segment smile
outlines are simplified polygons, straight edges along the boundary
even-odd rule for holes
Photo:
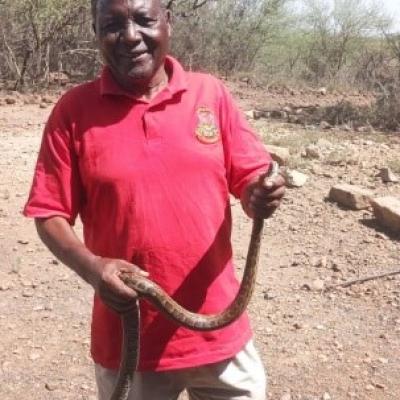
[[[137,52],[133,53],[126,53],[119,55],[123,58],[126,58],[135,61],[139,61],[146,57],[149,54],[146,52]]]

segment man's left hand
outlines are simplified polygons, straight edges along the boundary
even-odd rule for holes
[[[279,174],[274,177],[268,178],[266,174],[262,174],[257,181],[249,183],[243,192],[241,200],[242,206],[247,215],[251,218],[257,217],[266,219],[272,215],[279,206],[284,195],[285,191],[285,179]]]

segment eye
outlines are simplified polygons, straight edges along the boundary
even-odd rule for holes
[[[101,24],[100,27],[101,32],[106,33],[114,33],[119,31],[122,29],[122,25],[119,21],[115,20],[108,20],[110,21],[106,21]]]
[[[140,15],[135,18],[137,24],[138,24],[145,27],[149,27],[157,23],[157,19],[152,18],[144,15]]]
[[[102,31],[105,32],[113,32],[111,33],[118,32],[120,30],[120,26],[119,25],[115,23],[110,23],[112,24],[108,24],[102,27]]]

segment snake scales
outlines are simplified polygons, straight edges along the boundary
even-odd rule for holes
[[[151,303],[161,312],[181,325],[194,330],[205,331],[223,328],[237,319],[245,310],[251,297],[254,287],[263,226],[264,222],[262,218],[254,218],[243,278],[238,292],[235,298],[227,309],[218,314],[210,315],[197,314],[186,310],[165,293],[158,285],[148,279],[129,273],[122,273],[120,277],[124,283],[137,292],[141,298],[145,299]],[[122,357],[118,379],[110,400],[127,400],[139,356],[139,345],[140,341],[139,334],[140,317],[138,303],[136,302],[135,309],[127,314],[122,315],[123,338]],[[272,166],[266,178],[270,179],[278,174],[278,165],[272,162]]]

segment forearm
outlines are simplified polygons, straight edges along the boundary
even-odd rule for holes
[[[87,248],[77,236],[72,228],[64,218],[58,216],[45,219],[35,219],[36,227],[40,238],[53,254],[63,263],[73,270],[96,290],[98,286],[101,273],[98,269],[97,257]]]

